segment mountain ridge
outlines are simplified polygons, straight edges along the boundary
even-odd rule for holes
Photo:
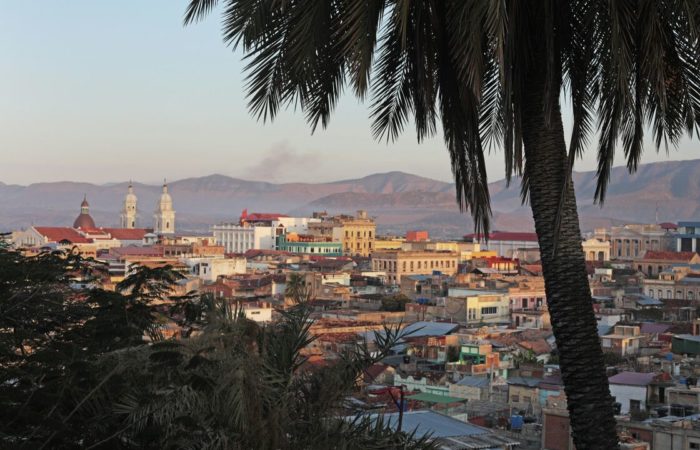
[[[325,209],[332,213],[364,209],[378,217],[379,231],[399,233],[408,228],[422,227],[438,235],[458,236],[471,231],[472,225],[469,216],[460,214],[454,196],[454,184],[400,171],[373,173],[363,177],[316,183],[293,182],[277,183],[232,177],[218,173],[200,177],[190,177],[168,182],[178,216],[178,228],[183,231],[206,230],[209,225],[222,221],[236,220],[242,210],[302,214]],[[670,221],[700,217],[700,159],[642,164],[634,175],[629,175],[624,167],[613,168],[607,199],[603,208],[593,204],[596,178],[594,171],[574,172],[574,179],[583,230],[600,225],[630,221],[654,222],[657,210],[661,221]],[[82,182],[63,181],[33,183],[25,186],[0,182],[0,229],[11,230],[34,224],[55,225],[69,225],[77,215],[84,193],[91,205],[91,213],[100,226],[116,225],[128,182],[98,184]],[[494,229],[524,230],[533,228],[529,207],[520,205],[519,180],[514,179],[508,189],[504,179],[490,183],[494,216]],[[139,199],[140,221],[143,226],[150,226],[152,213],[162,186],[136,182],[133,186]]]

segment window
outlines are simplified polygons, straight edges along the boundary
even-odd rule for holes
[[[519,395],[512,395],[511,397],[511,401],[514,403],[519,403]]]
[[[672,292],[671,290],[667,290],[666,293],[667,297],[665,298],[669,299],[673,298],[672,296]]]
[[[529,403],[531,402],[531,398],[528,396],[523,396],[523,402],[525,403]]]
[[[641,402],[638,400],[630,400],[630,404],[629,407],[630,411],[634,411],[637,412],[641,410]]]
[[[481,314],[484,315],[488,315],[497,314],[498,310],[497,312],[498,308],[496,307],[482,307],[481,310]]]
[[[700,442],[689,442],[689,449],[693,450],[700,449]]]

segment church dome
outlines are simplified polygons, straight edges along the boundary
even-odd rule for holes
[[[95,229],[96,227],[95,222],[89,214],[85,214],[81,213],[74,221],[73,228],[90,229]]]
[[[95,229],[96,227],[95,223],[93,219],[89,213],[89,204],[85,196],[81,204],[81,212],[75,220],[73,224],[73,228],[90,229]]]

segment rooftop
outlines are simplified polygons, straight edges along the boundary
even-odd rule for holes
[[[526,241],[537,242],[537,234],[532,232],[508,232],[494,231],[487,236],[487,240],[492,241]],[[469,234],[464,236],[464,238],[469,239],[483,239],[485,236],[481,234]]]
[[[690,261],[693,257],[697,255],[695,252],[683,252],[661,251],[653,251],[649,250],[645,252],[642,260],[655,260],[678,261]]]
[[[429,434],[434,438],[482,435],[491,434],[489,430],[472,424],[463,422],[445,415],[440,414],[433,411],[423,410],[421,411],[412,411],[404,412],[403,417],[403,430],[410,433],[415,430],[416,437],[421,437]],[[383,414],[384,419],[393,429],[397,427],[399,413]],[[379,415],[372,415],[373,419]]]
[[[646,386],[650,384],[654,381],[656,374],[652,373],[628,372],[622,372],[609,378],[609,383],[612,384],[626,385],[637,386]]]
[[[84,237],[76,230],[70,227],[34,227],[35,230],[50,241],[59,243],[66,241],[73,244],[90,243],[93,241]]]

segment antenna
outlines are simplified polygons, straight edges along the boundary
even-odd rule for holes
[[[656,204],[655,213],[655,222],[658,226],[659,220],[659,205],[657,200]]]

